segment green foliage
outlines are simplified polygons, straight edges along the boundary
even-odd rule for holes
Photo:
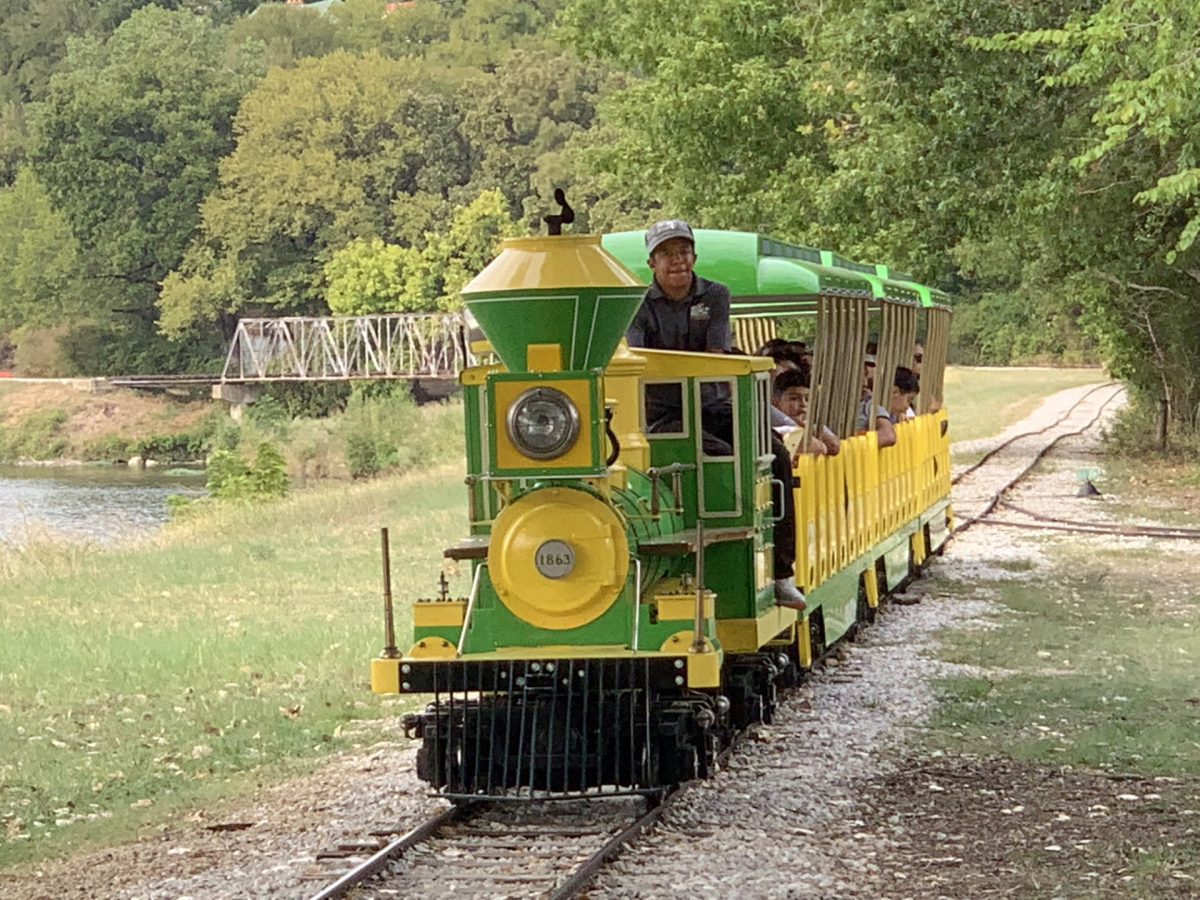
[[[466,79],[456,97],[462,113],[461,131],[478,161],[473,168],[471,185],[501,190],[512,214],[523,215],[527,226],[540,230],[542,216],[551,207],[554,188],[571,189],[572,180],[566,145],[593,125],[597,103],[606,83],[606,68],[594,63],[582,63],[572,55],[544,49],[516,51],[493,72]]]
[[[456,210],[445,230],[426,234],[426,245],[421,254],[418,288],[409,287],[410,292],[417,290],[427,299],[427,308],[434,306],[444,310],[461,309],[460,289],[496,255],[500,238],[517,235],[519,229],[510,215],[502,194],[497,189],[481,192],[470,204]]]
[[[329,416],[344,409],[345,404],[352,391],[352,382],[304,382],[267,384],[264,396],[273,398],[285,408],[289,417],[295,419],[302,417],[312,418]]]
[[[1184,222],[1165,258],[1167,263],[1175,262],[1177,254],[1189,249],[1200,232],[1200,133],[1196,130],[1200,122],[1200,60],[1194,51],[1200,36],[1200,14],[1194,4],[1173,0],[1109,0],[1089,15],[1076,15],[1063,19],[1060,27],[1004,34],[978,44],[991,48],[1011,48],[1025,53],[1043,49],[1052,70],[1043,80],[1049,86],[1098,88],[1090,92],[1092,115],[1084,146],[1071,161],[1079,173],[1135,151],[1148,157],[1136,185],[1135,203],[1177,210]]]
[[[68,419],[67,413],[60,409],[48,409],[33,413],[12,426],[0,426],[0,460],[12,462],[23,458],[38,460],[57,459],[67,450],[68,442],[62,430]]]
[[[397,388],[385,385],[373,389],[369,387],[357,389],[350,399],[340,424],[340,433],[345,446],[344,458],[348,470],[353,479],[371,477],[385,470],[409,468],[420,459],[417,408],[404,392],[406,385]]]
[[[270,395],[263,395],[248,407],[248,416],[253,424],[262,430],[270,432],[281,438],[286,438],[292,419],[286,406],[274,397]]]
[[[203,458],[210,445],[213,434],[211,425],[206,423],[197,430],[192,431],[154,435],[137,440],[130,445],[133,455],[164,462],[181,462],[197,460]]]
[[[322,58],[302,60],[294,70],[274,69],[243,101],[236,121],[237,149],[221,163],[220,186],[202,206],[202,237],[193,244],[181,268],[165,279],[160,302],[163,328],[173,333],[223,312],[237,312],[250,304],[276,312],[325,313],[323,266],[335,251],[356,237],[375,235],[387,240],[401,224],[409,201],[446,204],[450,189],[467,181],[467,152],[456,131],[457,117],[448,99],[422,92],[417,64],[391,60],[372,52],[360,58],[339,50]]]
[[[324,268],[324,276],[328,285],[326,298],[331,312],[336,315],[358,315],[419,309],[427,305],[425,297],[410,289],[422,287],[415,271],[421,264],[421,255],[417,250],[385,243],[378,236],[367,239],[358,238],[333,253]]]
[[[30,169],[20,171],[13,186],[0,189],[0,330],[29,326],[42,327],[56,325],[81,311],[85,302],[78,273],[77,246],[64,217],[52,208],[48,196]]]
[[[87,321],[69,328],[63,326],[58,341],[64,375],[109,375],[212,372],[219,371],[226,347],[220,334],[211,330],[189,332],[179,340],[171,341],[158,331],[152,316],[146,317],[128,315],[103,321]]]
[[[300,59],[324,56],[340,46],[338,30],[346,4],[339,11],[337,24],[328,16],[316,15],[313,11],[281,3],[267,3],[258,7],[254,15],[242,18],[233,24],[229,32],[229,44],[239,46],[247,42],[260,42],[264,48],[263,61],[268,66],[293,67]]]
[[[66,325],[53,328],[36,328],[28,327],[17,330],[13,335],[18,344],[13,354],[13,366],[16,373],[24,377],[60,377],[70,374],[70,365],[64,358],[61,343],[67,332]]]
[[[106,434],[88,441],[82,448],[81,457],[84,461],[97,461],[116,462],[125,461],[135,454],[131,452],[131,442],[122,436],[114,434]]]
[[[245,459],[234,450],[217,449],[208,457],[206,471],[206,487],[212,497],[223,500],[243,499],[251,493],[251,470]]]
[[[252,494],[255,499],[266,499],[284,497],[288,492],[289,484],[286,468],[286,462],[277,445],[269,440],[258,444],[254,466],[250,474],[250,482]]]
[[[206,474],[206,486],[211,496],[219,500],[257,502],[286,496],[289,487],[285,460],[277,445],[269,440],[258,444],[255,462],[252,467],[236,450],[224,449],[214,450],[208,458]]]
[[[259,65],[253,57],[228,53],[223,32],[195,13],[150,6],[133,13],[106,41],[92,35],[72,42],[62,70],[52,77],[46,99],[33,110],[30,161],[56,207],[62,211],[85,256],[86,274],[107,279],[121,279],[131,286],[125,306],[148,308],[155,295],[137,287],[152,287],[177,265],[199,222],[198,204],[215,184],[217,161],[233,147],[232,118],[242,95],[258,76]]]

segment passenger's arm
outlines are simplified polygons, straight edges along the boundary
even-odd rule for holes
[[[827,427],[822,426],[820,438],[821,442],[825,445],[828,455],[835,456],[840,452],[840,440],[836,434]]]
[[[893,446],[897,443],[897,438],[894,426],[890,419],[886,417],[880,416],[876,418],[876,429],[878,437],[878,448],[884,448]]]

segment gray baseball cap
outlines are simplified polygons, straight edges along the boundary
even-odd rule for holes
[[[666,241],[675,238],[684,238],[694,245],[695,241],[693,231],[687,223],[679,219],[660,220],[647,229],[645,237],[645,242],[647,253],[652,255],[656,248]]]

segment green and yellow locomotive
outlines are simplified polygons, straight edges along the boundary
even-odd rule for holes
[[[629,349],[621,338],[643,299],[647,275],[641,233],[515,238],[462,292],[499,362],[464,371],[469,534],[444,553],[471,566],[469,596],[415,601],[411,647],[371,661],[372,690],[430,695],[431,703],[408,724],[422,740],[418,775],[452,797],[556,796],[651,791],[707,772],[715,756],[740,728],[771,717],[777,688],[792,681],[830,645],[872,616],[881,594],[899,585],[947,536],[950,518],[948,441],[941,392],[949,314],[930,290],[880,268],[747,233],[696,231],[697,273],[729,284],[738,342],[761,343],[784,319],[809,317],[816,337],[809,428],[830,427],[843,439],[837,457],[797,457],[792,486],[771,479],[771,358]],[[897,445],[880,451],[873,431],[855,435],[868,333],[875,331],[880,376],[911,360],[915,340],[925,339],[924,384],[914,418],[896,425]],[[796,581],[809,595],[805,613],[775,605],[773,573],[776,498],[784,489],[796,492]],[[648,406],[677,413],[646,421]],[[881,377],[875,393],[890,390],[890,379]]]

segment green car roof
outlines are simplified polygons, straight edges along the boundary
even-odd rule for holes
[[[886,267],[854,262],[831,252],[788,243],[755,233],[702,229],[696,229],[695,236],[697,259],[695,270],[700,276],[727,284],[732,296],[732,312],[743,316],[781,314],[810,309],[817,294],[863,295],[915,302],[927,306],[932,305],[930,289],[890,275]],[[647,283],[651,280],[644,243],[644,230],[604,234],[602,246]]]

